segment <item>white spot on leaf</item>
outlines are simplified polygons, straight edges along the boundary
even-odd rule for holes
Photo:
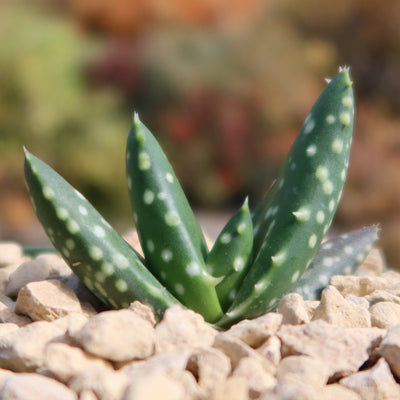
[[[308,244],[310,248],[314,248],[317,242],[317,236],[316,234],[312,234],[309,239],[308,242]]]
[[[105,229],[98,225],[96,225],[93,227],[93,231],[94,235],[98,237],[99,238],[104,238],[105,236]]]
[[[90,248],[89,246],[89,256],[95,261],[96,261],[100,260],[103,256],[103,252],[99,247],[95,246],[91,246]]]
[[[164,262],[169,262],[173,257],[173,253],[168,249],[163,249],[161,253],[161,257]]]
[[[333,124],[336,120],[335,116],[331,114],[329,114],[326,118],[326,122],[329,124]]]
[[[234,261],[233,266],[234,270],[237,272],[242,270],[245,264],[243,258],[241,257],[236,257]]]
[[[128,289],[128,285],[126,281],[122,279],[117,279],[115,283],[115,285],[116,289],[120,292],[126,292]]]
[[[332,151],[338,154],[340,154],[343,150],[343,141],[341,139],[337,138],[332,142]]]
[[[306,152],[307,156],[311,156],[310,157],[315,155],[317,151],[317,147],[314,145],[310,145],[306,150]]]
[[[179,225],[180,221],[179,217],[177,213],[173,211],[168,211],[165,215],[165,217],[164,218],[167,225],[172,227],[175,226]]]
[[[139,169],[143,171],[149,170],[151,166],[151,160],[149,155],[145,152],[140,152],[138,158]]]
[[[186,267],[186,273],[191,277],[199,275],[201,271],[200,266],[197,262],[191,261]]]
[[[150,190],[145,190],[143,194],[143,200],[146,205],[149,205],[153,203],[155,197],[154,193]]]

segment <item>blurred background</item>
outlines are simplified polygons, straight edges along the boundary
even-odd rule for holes
[[[0,240],[17,240],[25,244],[37,244],[46,240],[31,208],[24,184],[22,145],[47,162],[85,195],[118,230],[124,232],[133,226],[124,171],[124,150],[132,112],[136,110],[164,147],[194,208],[204,215],[226,216],[240,204],[249,192],[256,201],[263,195],[276,175],[306,115],[325,85],[324,78],[334,76],[339,65],[350,65],[355,86],[357,106],[355,132],[348,179],[335,222],[338,232],[374,223],[381,223],[381,243],[391,267],[400,268],[400,12],[400,2],[380,2],[376,0],[307,0],[173,0],[51,0],[1,0],[0,5]]]

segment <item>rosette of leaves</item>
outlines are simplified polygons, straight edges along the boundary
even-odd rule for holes
[[[46,164],[26,151],[25,168],[27,186],[34,209],[52,243],[76,274],[93,293],[113,308],[126,307],[135,299],[151,306],[160,319],[166,308],[179,303],[202,314],[206,320],[223,329],[242,319],[255,317],[275,307],[282,296],[292,289],[301,290],[297,284],[300,280],[305,293],[319,290],[311,285],[313,274],[303,282],[302,277],[309,266],[322,272],[325,277],[337,272],[325,259],[333,260],[331,253],[327,254],[319,246],[334,217],[346,177],[353,131],[354,103],[352,84],[348,68],[342,68],[336,77],[330,81],[307,117],[273,187],[254,210],[250,210],[247,199],[222,230],[211,250],[207,248],[203,234],[172,168],[156,139],[135,114],[127,143],[126,155],[127,177],[134,218],[144,257],[129,245],[103,218],[82,195]],[[350,254],[343,249],[343,242],[330,246],[336,253],[334,263],[345,270],[347,265],[360,264],[377,236],[369,231],[362,248]]]

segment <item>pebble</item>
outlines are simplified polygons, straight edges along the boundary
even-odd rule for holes
[[[61,340],[64,336],[67,329],[59,324],[44,321],[38,321],[27,325],[0,337],[0,368],[5,368],[19,372],[33,372],[44,366],[44,354],[46,346],[51,341],[56,339]]]
[[[0,242],[0,268],[16,263],[23,257],[23,252],[22,248],[18,243],[12,242]]]
[[[357,393],[352,390],[345,387],[339,384],[328,384],[321,390],[319,398],[325,400],[363,400]]]
[[[53,254],[41,255],[32,260],[22,257],[22,253],[0,268],[0,399],[23,399],[138,400],[166,399],[183,400],[340,400],[399,399],[400,355],[400,272],[384,271],[381,265],[365,265],[350,277],[335,276],[323,291],[320,301],[305,301],[298,294],[290,293],[283,297],[276,312],[271,312],[251,320],[242,320],[223,333],[205,322],[202,316],[181,306],[175,306],[167,310],[162,320],[157,323],[151,308],[137,301],[124,310],[105,311],[100,303],[80,282],[60,257]],[[31,276],[25,274],[30,268],[37,269]],[[6,288],[13,294],[5,295]]]
[[[67,382],[72,378],[82,372],[92,369],[106,369],[113,370],[112,364],[103,359],[92,356],[83,351],[81,348],[72,346],[65,343],[53,342],[47,345],[45,349],[44,360],[44,366],[49,371],[59,380],[63,382]]]
[[[76,393],[61,383],[48,377],[37,374],[27,373],[23,373],[19,374],[11,374],[5,381],[0,396],[0,400],[55,400],[53,399],[62,400],[78,400]]]
[[[142,376],[138,379],[131,382],[121,400],[181,400],[186,400],[186,395],[184,387],[182,383],[176,379],[174,379],[162,372],[158,371],[154,371],[153,373],[147,374]]]
[[[248,387],[247,381],[244,377],[236,376],[232,376],[227,378],[224,382],[220,383],[214,390],[210,397],[210,400],[249,400]]]
[[[75,293],[60,281],[55,279],[36,282],[31,282],[26,285],[19,291],[15,307],[15,313],[22,314],[28,316],[35,321],[45,320],[50,321],[57,319],[71,313],[82,313],[82,307]]]
[[[50,274],[49,266],[45,258],[40,257],[33,260],[27,261],[22,263],[14,272],[10,274],[8,283],[6,288],[5,293],[8,296],[14,297],[18,295],[19,290],[26,285],[31,282],[41,281],[46,279]]]
[[[296,325],[308,323],[310,320],[310,316],[306,306],[303,298],[300,294],[296,293],[289,293],[282,298],[279,303],[278,307],[278,311],[283,317],[282,323],[287,324]]]
[[[380,328],[387,329],[395,325],[400,323],[400,304],[393,303],[388,301],[380,302],[375,304],[370,307],[371,321],[373,326]]]
[[[202,316],[189,309],[185,309],[179,305],[175,305],[167,310],[164,314],[163,318],[159,324],[155,327],[156,337],[156,352],[164,352],[175,349],[177,347],[196,347],[211,346],[218,331],[205,322]]]
[[[251,320],[243,320],[233,326],[228,330],[225,333],[241,340],[241,341],[254,348],[258,347],[275,334],[282,322],[282,314],[272,312]]]
[[[353,295],[359,297],[363,297],[370,294],[376,290],[385,290],[389,285],[388,281],[384,278],[380,277],[360,276],[333,276],[330,281],[330,285],[334,286],[343,296],[348,295]]]
[[[329,323],[346,328],[367,328],[371,327],[371,317],[369,311],[362,305],[355,304],[355,303],[344,298],[340,292],[333,286],[328,285],[322,292],[320,304],[315,311],[312,320],[323,320]]]
[[[369,353],[373,340],[382,336],[382,332],[376,328],[361,328],[368,333],[360,336],[360,330],[332,325],[322,320],[311,321],[309,324],[296,326],[290,325],[282,325],[277,334],[281,341],[283,347],[282,352],[284,356],[295,355],[306,355],[323,360],[329,369],[329,375],[332,379],[350,374],[356,372],[369,357]]]
[[[113,371],[112,369],[102,368],[90,369],[81,371],[80,373],[76,375],[68,382],[68,386],[79,395],[79,400],[85,399],[93,400],[121,400],[122,397],[130,381],[128,376],[118,371]]]
[[[388,362],[392,370],[398,379],[400,378],[400,324],[399,324],[392,327],[388,330],[381,343],[378,349],[379,354]]]
[[[354,391],[360,395],[363,400],[375,400],[400,399],[400,391],[399,386],[394,379],[389,366],[385,360],[382,357],[372,368],[362,371],[353,374],[340,380],[340,384]]]
[[[148,357],[153,354],[155,345],[155,332],[153,326],[146,320],[140,317],[132,311],[125,309],[120,310],[102,312],[90,318],[86,324],[73,337],[85,351],[93,355],[107,359],[111,361],[127,361],[135,359],[142,359]]]
[[[215,337],[215,341],[213,347],[218,349],[225,353],[231,360],[232,368],[235,369],[242,358],[247,357],[255,357],[259,356],[256,350],[251,347],[244,342],[237,338],[227,333],[220,333]]]
[[[231,363],[229,358],[222,351],[212,348],[203,348],[195,351],[187,362],[187,369],[190,370],[197,379],[199,385],[203,390],[205,394],[210,395],[218,384],[226,380],[231,371]]]
[[[233,376],[240,377],[244,378],[247,383],[250,397],[253,398],[259,397],[265,391],[273,388],[277,384],[277,380],[275,376],[266,368],[261,358],[252,356],[242,358],[239,362],[233,373]]]

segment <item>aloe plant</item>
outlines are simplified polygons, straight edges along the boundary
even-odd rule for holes
[[[83,196],[46,164],[26,151],[25,166],[26,180],[32,203],[38,217],[54,246],[90,290],[112,307],[126,307],[133,299],[152,305],[159,319],[167,307],[179,303],[202,314],[206,320],[224,329],[240,319],[255,317],[273,308],[282,296],[295,286],[312,260],[333,219],[346,178],[352,137],[354,110],[352,83],[348,68],[342,68],[334,79],[329,83],[309,113],[273,187],[254,211],[250,210],[247,199],[222,230],[212,249],[208,251],[203,234],[171,166],[155,138],[135,113],[126,148],[127,179],[136,227],[144,254],[144,259],[120,237]],[[337,255],[338,261],[347,256],[345,252]]]

